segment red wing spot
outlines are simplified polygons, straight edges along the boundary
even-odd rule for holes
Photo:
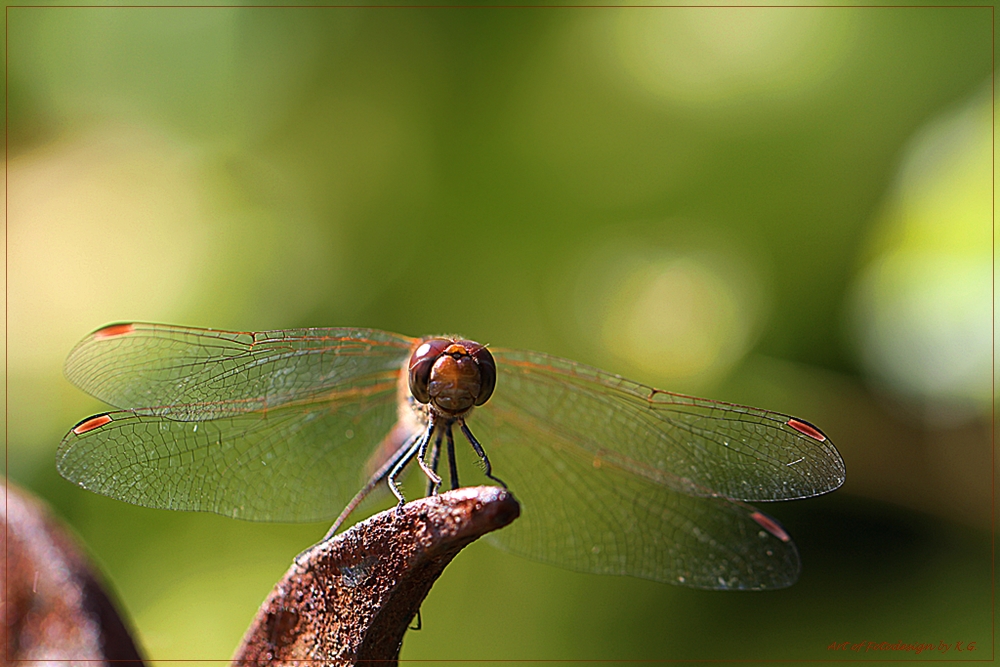
[[[112,420],[108,414],[104,414],[91,417],[81,422],[71,430],[75,435],[80,435],[103,426],[111,422]]]
[[[99,340],[128,334],[134,331],[134,327],[133,324],[128,323],[124,324],[113,324],[100,329],[93,334],[94,339]]]
[[[754,512],[750,517],[755,521],[769,533],[783,542],[789,542],[791,538],[777,522],[771,518],[759,512]]]
[[[787,423],[787,425],[809,437],[814,439],[820,442],[824,442],[827,438],[820,430],[808,423],[794,418],[790,418]]]

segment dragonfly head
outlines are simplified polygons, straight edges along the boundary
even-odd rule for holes
[[[473,341],[438,338],[424,341],[411,355],[408,368],[410,392],[419,403],[427,404],[447,414],[456,416],[485,403],[492,395],[496,382],[496,369],[494,359],[486,347]]]

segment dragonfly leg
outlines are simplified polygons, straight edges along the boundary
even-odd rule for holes
[[[405,502],[405,499],[396,482],[397,477],[414,456],[425,451],[427,444],[431,437],[435,428],[433,421],[420,437],[400,459],[388,474],[387,479],[388,484],[393,494],[398,500],[397,509],[397,513],[400,513]]]
[[[464,421],[459,422],[463,433],[469,441],[476,453],[480,458],[483,464],[486,477],[500,484],[504,489],[508,488],[506,483],[492,474],[492,468],[487,455],[481,445],[476,439]]]
[[[384,480],[391,470],[395,468],[401,459],[412,455],[411,451],[423,432],[418,432],[408,437],[396,451],[371,477],[363,488],[357,493],[343,510],[322,540],[325,541],[333,537],[349,516],[376,486]]]
[[[432,471],[436,473],[438,468],[441,449],[441,444],[444,432],[443,430],[438,430],[437,434],[434,440],[434,444],[431,450],[431,458],[429,466]],[[436,495],[440,484],[440,476],[435,484],[434,478],[429,478],[426,495],[429,496]]]
[[[456,489],[460,487],[459,483],[454,441],[452,430],[450,424],[446,431],[447,445],[447,451],[449,463],[451,487],[452,489]]]

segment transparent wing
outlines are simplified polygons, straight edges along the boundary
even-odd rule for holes
[[[506,421],[504,412],[493,410],[482,427],[475,427],[488,451],[496,473],[506,481],[523,508],[519,520],[486,538],[499,547],[524,557],[583,572],[626,575],[702,588],[723,589],[771,589],[789,586],[797,580],[801,565],[796,549],[778,527],[777,535],[764,528],[776,522],[739,503],[719,497],[692,497],[614,468],[594,468],[590,461],[581,460],[573,448],[538,442],[538,432],[522,423]]]
[[[365,461],[396,423],[396,376],[385,376],[382,381],[359,388],[327,393],[317,400],[292,403],[265,412],[237,413],[202,421],[177,421],[146,409],[113,412],[85,419],[65,437],[57,453],[57,469],[64,477],[89,490],[134,504],[163,509],[209,511],[236,518],[264,521],[312,521],[335,517],[364,483]]]
[[[146,412],[179,421],[196,421],[272,409],[292,402],[316,400],[325,393],[382,382],[387,373],[396,373],[418,340],[378,330],[347,328],[306,329],[262,332],[231,332],[153,324],[133,323],[109,325],[89,335],[72,350],[65,365],[66,376],[79,388],[119,408],[141,408]]]
[[[787,415],[749,407],[664,392],[573,362],[533,352],[493,350],[498,369],[497,390],[490,402],[507,413],[515,413],[546,442],[558,438],[568,439],[581,457],[599,461],[660,486],[666,486],[689,495],[718,496],[746,501],[771,501],[804,498],[832,491],[842,484],[846,475],[843,461],[833,444],[816,427]]]
[[[523,556],[586,572],[623,574],[698,587],[751,589],[784,587],[796,581],[800,567],[796,549],[778,523],[739,501],[809,497],[838,487],[844,479],[844,467],[838,453],[820,432],[800,421],[776,413],[659,392],[583,365],[535,353],[493,349],[499,375],[495,395],[468,420],[489,454],[496,474],[507,482],[523,506],[521,520],[490,537],[498,546]]]

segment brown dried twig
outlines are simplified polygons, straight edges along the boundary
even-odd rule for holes
[[[233,660],[233,665],[262,664],[277,660],[290,663],[321,661],[325,665],[396,664],[404,634],[435,580],[459,551],[476,539],[513,521],[520,513],[519,505],[507,491],[492,486],[459,489],[411,502],[398,515],[395,509],[378,514],[328,541],[316,545],[299,556],[259,610]]]

